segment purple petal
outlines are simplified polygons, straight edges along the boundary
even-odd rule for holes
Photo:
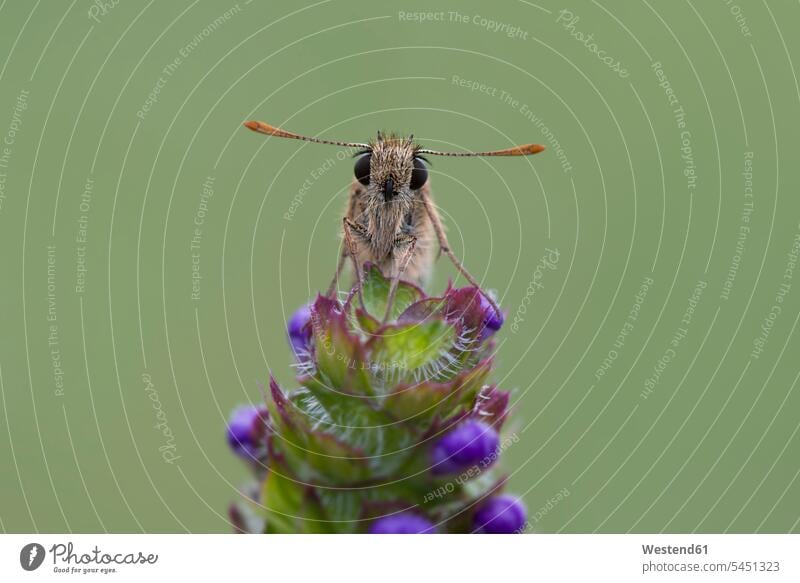
[[[227,440],[231,448],[236,454],[249,459],[255,457],[256,452],[261,446],[266,433],[265,419],[267,414],[265,409],[249,405],[244,405],[235,409],[230,416],[227,429]]]
[[[291,346],[298,357],[302,355],[307,354],[310,348],[310,342],[312,335],[311,319],[312,320],[311,306],[307,303],[296,310],[289,320],[287,330]]]
[[[499,437],[495,429],[480,421],[473,419],[467,419],[448,432],[433,445],[432,453],[433,473],[438,474],[450,474],[459,472],[478,464],[487,467],[495,461],[499,445]]]
[[[449,288],[445,296],[447,303],[447,316],[449,321],[458,322],[470,329],[475,331],[480,339],[484,340],[501,328],[504,322],[504,314],[494,309],[484,292],[475,287]]]
[[[372,534],[431,534],[435,532],[433,524],[425,518],[417,514],[410,512],[404,512],[397,514],[379,518],[372,523],[369,532]]]
[[[526,522],[527,511],[520,499],[511,495],[505,494],[489,498],[477,511],[474,517],[474,527],[476,532],[488,534],[512,534],[521,532]]]
[[[484,313],[484,325],[488,330],[497,331],[502,327],[505,318],[502,312],[496,311],[485,295],[486,294],[481,293],[480,298],[481,308]]]

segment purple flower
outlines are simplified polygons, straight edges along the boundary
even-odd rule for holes
[[[236,454],[247,459],[253,459],[262,445],[266,432],[265,420],[267,415],[267,410],[251,405],[244,405],[235,409],[230,416],[227,429],[227,439],[230,447]]]
[[[494,462],[499,445],[499,437],[496,430],[481,421],[469,418],[458,425],[447,433],[434,444],[432,452],[433,473],[438,474],[450,474],[459,472],[477,464],[482,463],[484,467]]]
[[[480,293],[480,307],[484,314],[484,328],[492,333],[498,331],[502,326],[504,322],[504,314],[500,311],[496,310],[489,301],[484,293]]]
[[[487,534],[510,534],[519,533],[525,525],[527,512],[525,507],[519,498],[507,494],[491,497],[475,512],[473,525],[476,532]]]
[[[417,514],[410,512],[403,512],[392,515],[379,518],[373,522],[369,530],[370,534],[432,534],[434,530],[433,524],[425,518]]]
[[[449,288],[444,297],[446,304],[446,315],[449,322],[456,323],[462,328],[470,331],[474,331],[475,337],[482,341],[487,339],[501,328],[505,319],[503,312],[493,306],[485,292],[476,287],[463,287],[461,288]]]
[[[287,327],[290,344],[297,357],[309,353],[312,334],[311,318],[312,320],[311,306],[307,303],[296,310],[289,320]]]

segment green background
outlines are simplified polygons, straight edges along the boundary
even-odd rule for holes
[[[502,456],[514,492],[524,495],[535,532],[800,532],[798,337],[800,286],[791,253],[800,233],[799,90],[794,63],[800,63],[797,2],[627,2],[355,2],[107,2],[103,10],[88,1],[7,0],[0,4],[0,139],[9,140],[0,193],[0,381],[0,527],[6,531],[228,532],[226,509],[249,473],[224,444],[225,417],[234,405],[258,400],[269,370],[291,387],[290,353],[283,332],[287,315],[329,282],[338,252],[338,228],[353,167],[334,148],[260,137],[240,127],[251,117],[311,135],[358,141],[370,139],[378,129],[413,132],[420,143],[439,149],[492,149],[533,141],[549,146],[545,153],[526,159],[434,159],[431,183],[455,249],[485,286],[497,289],[509,317],[500,338],[497,382],[513,392],[515,442]],[[456,271],[440,260],[431,289],[439,291]],[[78,291],[79,235],[85,226],[85,284]],[[415,23],[399,12],[440,12],[439,20]],[[536,272],[547,248],[559,251],[555,266]],[[646,278],[652,281],[633,322],[628,318]],[[199,249],[190,246],[199,209],[203,212]],[[621,64],[626,76],[601,62],[593,48]],[[166,445],[153,397],[174,439]],[[200,275],[199,298],[192,298],[193,260]],[[677,103],[671,104],[656,70],[665,74]],[[203,203],[204,183],[211,179],[213,194]],[[53,356],[64,376],[58,388]]]

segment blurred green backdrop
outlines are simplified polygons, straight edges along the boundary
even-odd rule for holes
[[[544,143],[548,151],[530,159],[433,160],[432,185],[457,252],[487,287],[496,288],[509,317],[500,337],[498,383],[514,392],[516,442],[503,455],[512,486],[527,502],[535,532],[775,532],[800,531],[798,340],[800,209],[798,42],[792,26],[800,17],[798,3],[734,2],[443,1],[189,2],[8,0],[0,3],[0,292],[2,331],[0,338],[0,527],[6,531],[228,532],[226,508],[248,473],[224,443],[225,418],[236,404],[256,401],[269,371],[291,387],[290,353],[282,331],[289,313],[329,283],[338,250],[338,226],[353,168],[333,148],[259,137],[239,125],[252,117],[307,134],[357,141],[370,139],[378,129],[412,133],[425,145],[444,149],[493,149],[526,142]],[[431,290],[439,290],[456,272],[441,260]]]

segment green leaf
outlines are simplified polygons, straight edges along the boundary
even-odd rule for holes
[[[293,481],[275,471],[270,471],[265,479],[262,494],[266,518],[265,533],[322,533],[329,532],[329,527],[324,518],[324,514],[317,497],[311,489],[304,485]],[[281,467],[281,471],[286,469]]]
[[[383,411],[374,409],[373,400],[335,392],[334,388],[321,385],[313,378],[307,378],[305,382],[305,388],[296,390],[292,396],[293,402],[313,421],[315,435],[331,435],[339,444],[345,444],[361,457],[360,462],[369,467],[369,478],[374,479],[388,474],[397,470],[413,452],[413,447],[422,431],[414,431],[398,423]]]
[[[384,277],[379,268],[372,264],[365,270],[362,289],[364,305],[368,313],[379,321],[383,321],[385,315],[391,280]],[[422,299],[423,293],[419,288],[407,282],[400,280],[398,283],[389,320],[394,320],[412,304]],[[359,301],[355,298],[354,302]]]
[[[384,515],[389,511],[408,507],[414,505],[411,501],[420,498],[419,493],[411,487],[404,480],[390,484],[371,488],[346,490],[342,489],[329,489],[323,490],[318,493],[320,505],[326,518],[333,522],[331,529],[341,533],[366,532],[372,519]]]
[[[345,392],[356,394],[372,394],[372,388],[368,376],[369,362],[365,355],[365,351],[358,337],[350,333],[345,327],[345,318],[341,316],[334,316],[329,319],[326,326],[315,335],[315,350],[317,369],[321,377],[321,382],[326,385],[336,387]]]
[[[341,440],[337,435],[317,429],[313,430],[309,429],[304,435],[303,443],[284,441],[281,445],[281,450],[294,475],[300,480],[328,485],[344,485],[362,482],[372,477],[370,469],[363,453]]]
[[[351,303],[352,308],[350,309],[355,313],[353,322],[357,325],[357,329],[361,331],[367,337],[371,336],[378,332],[381,322],[362,309],[357,307],[355,303]]]
[[[335,434],[324,432],[325,410],[321,412],[323,417],[300,406],[302,399],[287,397],[273,379],[270,384],[270,413],[275,429],[271,437],[271,442],[277,454],[283,458],[295,477],[303,482],[314,481],[326,484],[334,484],[360,481],[369,478],[369,470],[361,452],[338,438]]]
[[[296,531],[296,517],[300,515],[303,498],[302,486],[270,470],[264,483],[262,498],[266,516],[266,531],[272,533],[290,533]]]
[[[346,490],[332,490],[326,489],[319,492],[319,496],[322,507],[328,520],[332,521],[332,529],[338,532],[347,533],[356,532],[359,528],[359,522],[357,521],[360,511],[362,494],[360,491]]]
[[[438,360],[445,357],[452,347],[455,339],[455,331],[452,326],[440,319],[433,319],[426,322],[384,327],[381,335],[373,338],[368,344],[372,363],[379,363],[388,370],[398,370],[404,378],[414,378],[414,372],[427,365],[444,367],[447,363]],[[429,377],[427,373],[422,377]]]
[[[444,419],[455,413],[463,406],[471,406],[477,394],[483,385],[492,365],[491,359],[487,359],[474,368],[463,371],[448,382],[439,383],[431,381],[426,381],[413,385],[403,384],[396,386],[384,401],[384,407],[395,419],[417,423],[428,423],[435,414]]]

